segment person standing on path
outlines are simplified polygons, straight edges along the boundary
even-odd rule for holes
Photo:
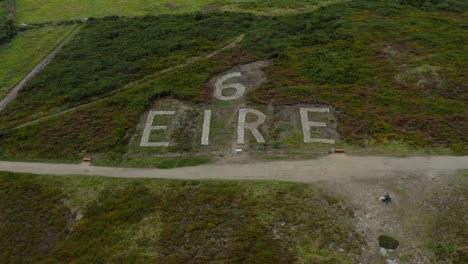
[[[388,192],[384,195],[383,203],[384,202],[388,205],[391,201],[391,199]]]

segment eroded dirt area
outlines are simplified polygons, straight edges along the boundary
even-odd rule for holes
[[[374,177],[361,178],[357,177],[344,179],[321,181],[320,184],[331,192],[341,197],[355,208],[356,220],[356,230],[366,239],[367,245],[363,250],[362,263],[439,263],[431,248],[436,243],[444,243],[444,238],[438,236],[439,229],[444,231],[449,240],[458,240],[448,230],[455,228],[462,229],[468,219],[468,206],[467,183],[466,178],[455,173],[415,172],[406,172],[402,170],[390,172]],[[396,250],[380,248],[378,241],[379,235],[390,235],[399,241],[399,245]],[[388,205],[377,199],[387,193],[391,195],[392,201]]]

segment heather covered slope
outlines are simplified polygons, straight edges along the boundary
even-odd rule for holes
[[[210,77],[238,65],[260,60],[270,60],[273,64],[266,69],[267,81],[260,87],[246,96],[249,104],[280,106],[301,103],[318,103],[330,105],[337,109],[338,128],[343,143],[367,147],[390,146],[390,150],[403,151],[424,148],[445,148],[454,153],[466,153],[467,110],[466,75],[467,50],[463,6],[453,4],[448,10],[437,6],[398,4],[391,1],[363,1],[341,3],[322,7],[319,12],[298,13],[281,16],[260,16],[242,13],[217,13],[176,15],[155,17],[127,18],[114,17],[90,21],[76,38],[68,44],[51,64],[27,85],[16,101],[9,105],[0,115],[0,128],[4,131],[0,138],[0,156],[7,159],[77,159],[82,152],[123,154],[127,152],[129,142],[144,111],[158,98],[166,96],[209,107],[212,102],[207,84]],[[100,99],[96,103],[17,129],[9,130],[31,121]],[[233,42],[240,36],[244,38],[235,46],[209,57],[205,56]]]
[[[72,177],[39,176],[23,174],[0,173],[0,240],[2,247],[0,254],[0,262],[17,263],[23,262],[86,263],[181,263],[189,261],[196,263],[215,261],[235,263],[288,263],[309,261],[323,263],[351,263],[359,258],[363,242],[362,237],[353,230],[353,210],[347,207],[340,201],[314,186],[290,183],[262,182],[136,180]]]

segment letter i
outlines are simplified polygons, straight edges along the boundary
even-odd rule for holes
[[[205,110],[204,115],[203,129],[202,134],[201,145],[205,145],[205,146],[209,145],[210,124],[211,122],[211,110]]]

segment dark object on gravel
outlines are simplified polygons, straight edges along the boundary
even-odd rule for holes
[[[388,192],[385,196],[384,194],[384,200],[383,200],[387,205],[390,201],[391,203],[391,199]]]
[[[381,197],[379,197],[379,200],[386,203],[387,204],[391,202],[392,200],[390,196],[389,197],[389,193],[387,193],[387,194]]]
[[[399,241],[390,236],[386,235],[380,235],[378,238],[380,248],[381,247],[387,249],[396,249],[399,245]]]

